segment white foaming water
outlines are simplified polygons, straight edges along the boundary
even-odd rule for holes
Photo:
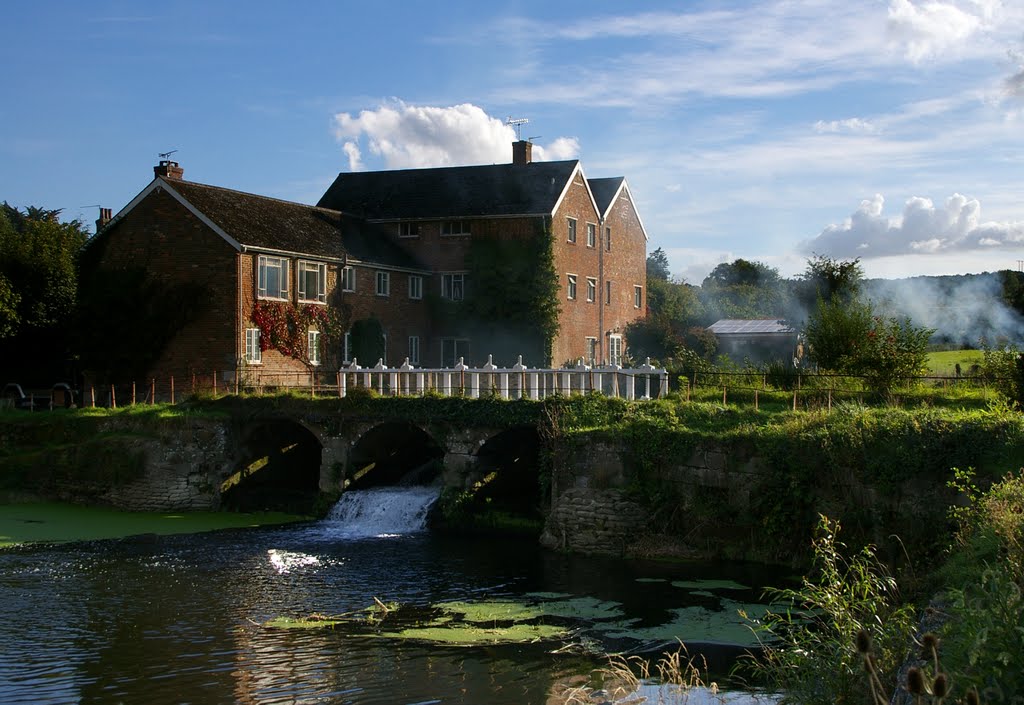
[[[331,510],[325,521],[332,534],[351,538],[404,535],[423,531],[426,527],[426,520],[429,510],[440,494],[440,488],[435,487],[415,486],[411,487],[385,487],[346,492]]]

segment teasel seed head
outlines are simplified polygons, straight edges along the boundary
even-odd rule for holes
[[[938,650],[939,639],[936,634],[929,632],[922,635],[921,648],[921,652],[922,658],[928,659],[932,658],[934,654]]]
[[[972,688],[967,692],[965,701],[967,705],[980,705],[980,699],[976,689]]]
[[[944,673],[938,673],[932,683],[932,691],[933,695],[940,698],[944,698],[948,694],[949,686],[948,676]]]
[[[919,667],[914,666],[909,669],[907,673],[907,689],[911,694],[918,695],[924,694],[924,678],[923,673]]]

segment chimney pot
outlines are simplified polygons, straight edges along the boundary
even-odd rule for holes
[[[100,210],[99,217],[96,221],[96,231],[98,232],[110,222],[112,218],[112,210],[109,208],[105,208],[101,207]]]
[[[520,140],[513,143],[513,165],[525,165],[532,163],[532,143],[527,140]]]
[[[177,162],[169,160],[161,160],[158,165],[154,167],[154,176],[172,180],[183,180],[183,170]]]

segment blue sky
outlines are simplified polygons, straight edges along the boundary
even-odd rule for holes
[[[626,176],[650,236],[649,249],[665,248],[674,274],[696,284],[718,263],[739,257],[764,261],[788,276],[801,272],[810,253],[860,258],[868,275],[886,277],[1017,269],[1024,245],[1024,0],[893,0],[777,2],[395,2],[53,2],[41,0],[5,6],[4,99],[0,104],[0,198],[14,205],[58,208],[91,224],[100,205],[118,210],[148,183],[159,153],[175,149],[187,179],[313,204],[339,171],[508,162],[515,133],[503,123],[508,116],[530,119],[522,134],[535,142],[535,159],[580,158],[588,177]]]

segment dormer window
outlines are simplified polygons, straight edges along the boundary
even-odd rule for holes
[[[288,300],[288,282],[289,260],[285,258],[260,255],[258,259],[258,297],[264,299]]]

